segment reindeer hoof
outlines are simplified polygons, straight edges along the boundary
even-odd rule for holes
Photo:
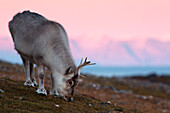
[[[50,95],[53,95],[57,97],[59,96],[58,92],[54,90],[50,90]]]
[[[32,81],[27,81],[23,84],[26,86],[30,86],[34,87],[34,83],[30,82]]]
[[[43,88],[39,89],[39,88],[35,91],[40,95],[45,95],[46,97],[47,93],[46,90]]]
[[[33,82],[34,86],[37,86],[37,82],[34,80]]]

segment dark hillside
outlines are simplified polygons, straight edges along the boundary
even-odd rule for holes
[[[0,78],[0,113],[7,112],[48,112],[46,113],[53,112],[63,113],[74,112],[76,113],[81,112],[79,113],[86,112],[92,112],[90,113],[99,112],[113,112],[113,111],[117,112],[121,111],[122,112],[135,112],[135,110],[130,110],[115,106],[111,104],[105,103],[99,100],[94,98],[95,97],[90,97],[86,95],[80,94],[76,94],[75,97],[75,101],[73,102],[67,102],[57,97],[49,96],[50,95],[46,96],[38,95],[35,91],[37,87],[33,88],[33,87],[24,86],[23,83],[25,82],[21,81],[15,81],[7,78],[1,77]]]
[[[138,76],[130,78],[117,78],[113,77],[111,78],[103,77],[99,77],[92,75],[86,75],[85,74],[86,78],[81,78],[80,83],[75,92],[74,98],[75,102],[67,102],[57,97],[54,97],[49,95],[45,96],[39,95],[36,92],[37,87],[32,87],[24,86],[25,77],[22,65],[13,64],[6,62],[0,61],[0,113],[7,112],[60,112],[58,113],[66,112],[64,113],[73,112],[78,113],[78,112],[82,113],[86,112],[95,113],[93,112],[102,113],[142,113],[140,112],[147,113],[170,113],[170,86],[167,82],[169,76],[165,76],[168,78],[162,80],[158,77],[153,76],[145,77],[138,77]],[[48,92],[51,85],[51,79],[47,70],[45,81],[45,87]]]

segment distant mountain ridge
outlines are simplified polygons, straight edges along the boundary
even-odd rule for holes
[[[69,38],[70,40],[70,45],[73,56],[78,64],[80,60],[83,57],[87,57],[91,60],[95,62],[99,65],[106,66],[170,66],[170,42],[163,42],[156,39],[151,38],[147,39],[136,38],[132,40],[120,41],[119,39],[115,40],[114,40],[110,37],[96,38],[81,36],[83,37],[76,37]],[[5,60],[16,63],[18,62],[20,63],[22,62],[18,60],[19,55],[16,55],[16,54],[12,40],[10,37],[0,37],[0,59]],[[4,57],[4,56],[8,56],[9,57]],[[13,61],[13,60],[17,60],[18,61]]]
[[[137,65],[138,66],[159,66],[170,65],[170,42],[164,42],[154,39],[138,39],[126,41],[115,41],[111,39],[107,38],[105,39],[107,40],[102,40],[95,43],[94,44],[94,48],[89,48],[91,49],[85,47],[84,44],[89,43],[91,42],[78,41],[76,40],[71,40],[70,43],[73,54],[73,56],[77,59],[82,57],[80,56],[87,56],[97,62],[101,65],[120,66],[129,66],[127,65],[133,66]]]

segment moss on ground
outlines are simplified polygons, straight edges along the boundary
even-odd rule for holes
[[[105,78],[105,82],[103,82],[103,77],[88,76],[88,78],[86,79],[89,83],[90,82],[102,85],[108,86],[112,86],[118,89],[123,90],[130,90],[135,94],[140,95],[151,96],[151,95],[155,97],[162,98],[168,100],[170,100],[170,95],[161,89],[156,88],[152,87],[146,87],[134,86],[132,87],[130,86],[131,84],[120,81],[116,80],[118,79],[112,78],[106,78],[105,76],[104,80]]]
[[[65,113],[71,112],[78,113],[86,113],[104,112],[102,113],[109,112],[107,113],[112,112],[120,113],[118,112],[129,113],[141,113],[140,111],[132,110],[133,109],[128,109],[117,106],[115,106],[111,104],[107,104],[98,100],[93,97],[90,97],[86,95],[81,94],[77,94],[74,96],[75,102],[67,102],[59,98],[52,96],[49,95],[47,96],[38,95],[36,92],[37,87],[32,87],[24,86],[22,81],[14,81],[8,78],[0,77],[0,89],[3,91],[0,91],[0,113],[7,112],[41,112],[48,113],[52,112]],[[59,105],[59,107],[56,107],[56,105]]]

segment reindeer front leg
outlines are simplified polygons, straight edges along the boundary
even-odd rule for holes
[[[45,76],[44,71],[44,66],[42,65],[37,65],[37,69],[39,81],[39,87],[36,92],[39,94],[43,95],[47,95],[47,93],[44,87],[44,74]]]
[[[51,84],[50,95],[59,96],[57,89],[56,85],[57,87],[57,80],[55,79],[57,79],[55,75],[57,74],[54,72],[52,72],[51,77],[52,84],[51,82]]]

